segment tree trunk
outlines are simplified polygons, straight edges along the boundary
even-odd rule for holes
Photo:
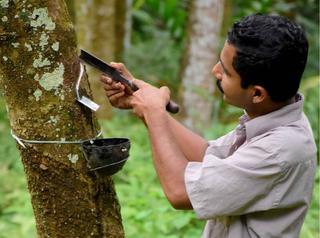
[[[77,0],[75,3],[75,18],[79,47],[93,53],[103,60],[110,61],[118,61],[122,60],[122,55],[124,47],[124,43],[126,30],[126,14],[128,7],[126,0],[94,0],[90,1],[84,0]],[[94,100],[102,106],[98,111],[98,117],[102,119],[111,118],[111,105],[106,100],[106,96],[99,80],[100,75],[101,73],[91,69],[92,68],[87,68],[88,72],[91,76],[89,80],[93,90],[93,94]]]
[[[0,13],[1,25],[0,32],[1,72],[3,89],[11,126],[14,134],[23,139],[28,140],[43,141],[39,144],[25,143],[26,147],[18,146],[20,151],[27,179],[37,226],[38,237],[97,237],[124,237],[119,206],[111,177],[102,174],[92,173],[88,169],[79,144],[64,144],[63,142],[83,140],[96,137],[97,131],[96,121],[90,110],[76,102],[75,85],[79,72],[79,65],[74,28],[66,9],[66,3],[62,0],[26,0],[24,1],[0,1]],[[85,78],[80,89],[90,98],[90,91],[88,83]],[[61,143],[47,144],[46,141],[61,141]]]
[[[73,24],[75,24],[76,19],[74,18],[76,18],[76,14],[75,3],[76,0],[65,0],[66,4],[67,4],[67,8],[69,13],[69,15],[71,19]]]
[[[211,71],[218,58],[217,52],[220,41],[219,35],[222,22],[224,0],[195,0],[191,2],[189,25],[186,48],[184,58],[182,65],[182,86],[181,93],[182,95],[185,123],[189,127],[199,131],[210,124],[213,104],[213,95],[215,87],[215,83]]]
[[[118,61],[123,61],[123,53],[130,47],[131,39],[131,29],[132,25],[131,20],[131,12],[132,0],[117,0],[115,6],[116,12],[115,16],[116,20],[115,33],[117,41],[116,45],[115,46],[115,54],[114,59]]]

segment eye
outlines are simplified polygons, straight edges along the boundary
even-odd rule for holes
[[[220,58],[219,63],[220,67],[221,65],[221,69],[224,75],[226,75],[230,76],[230,74],[228,70],[226,68],[224,64]]]
[[[225,68],[221,67],[222,74],[228,76],[228,73],[223,69]]]
[[[225,71],[221,62],[220,60],[218,63],[220,72],[224,74],[225,74]]]

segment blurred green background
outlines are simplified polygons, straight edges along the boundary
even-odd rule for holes
[[[146,130],[143,124],[126,111],[114,110],[112,119],[105,121],[101,121],[105,137],[129,137],[132,142],[131,157],[122,171],[114,176],[117,193],[120,201],[124,227],[127,238],[160,237],[174,238],[183,237],[199,237],[205,222],[197,220],[193,212],[177,211],[171,208],[163,193],[152,165],[150,147]],[[189,1],[170,0],[134,0],[132,11],[132,39],[131,46],[125,53],[125,62],[135,76],[144,79],[157,85],[168,84],[172,90],[176,94],[180,84],[179,71],[186,31]],[[265,12],[286,15],[294,19],[306,29],[310,45],[310,50],[307,68],[300,88],[305,97],[305,111],[311,122],[317,144],[319,149],[319,2],[310,0],[299,0],[295,1],[283,0],[279,1],[263,0],[235,0],[227,2],[232,8],[225,17],[225,25],[227,29],[233,21],[253,12]],[[0,238],[35,238],[35,224],[23,169],[15,143],[10,134],[10,128],[6,113],[4,100],[0,95],[0,153],[1,157],[0,170]],[[241,111],[228,106],[217,98],[213,126],[202,132],[206,138],[211,139],[221,135],[232,129],[237,123],[236,118],[240,115]],[[319,167],[318,170],[312,203],[301,232],[301,238],[312,238],[319,237]]]

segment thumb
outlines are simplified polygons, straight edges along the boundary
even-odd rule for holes
[[[160,91],[163,96],[166,100],[168,102],[170,99],[170,89],[166,86],[162,86],[161,88],[160,86]]]

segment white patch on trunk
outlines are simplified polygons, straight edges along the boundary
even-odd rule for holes
[[[51,47],[54,51],[58,51],[59,49],[59,42],[54,42],[56,43],[53,43]]]
[[[40,8],[38,9],[34,9],[34,10],[31,17],[32,21],[31,19],[30,25],[35,28],[40,27],[44,25],[46,30],[47,30],[51,31],[55,29],[55,23],[53,22],[51,17],[49,17],[47,8]]]
[[[40,46],[42,51],[43,51],[45,46],[48,45],[48,41],[49,37],[46,33],[43,32],[40,37],[40,39],[39,46]]]
[[[54,116],[50,116],[50,119],[46,122],[53,125],[56,125],[59,119],[59,118]]]
[[[15,42],[17,43],[11,43],[11,44],[14,48],[18,48],[20,44],[21,43]]]
[[[32,46],[30,44],[26,43],[23,45],[29,50],[27,51],[32,51]]]
[[[8,17],[6,16],[4,16],[0,19],[4,22],[7,22],[8,21]]]
[[[76,154],[69,154],[68,157],[69,161],[72,161],[70,162],[75,164],[79,159],[79,156]]]
[[[34,97],[35,95],[36,101],[39,101],[41,96],[42,96],[42,91],[39,89],[38,89],[33,93]]]
[[[51,63],[47,58],[43,59],[43,56],[40,54],[39,53],[39,58],[34,60],[33,65],[34,68],[40,68],[42,67],[51,65]]]
[[[55,89],[57,91],[59,87],[59,86],[63,85],[63,81],[64,79],[63,77],[65,68],[64,67],[63,63],[61,63],[60,62],[59,67],[55,68],[53,72],[51,73],[45,73],[39,80],[39,82],[43,89],[47,90],[48,91]]]
[[[0,6],[3,8],[8,8],[9,6],[9,0],[0,0]]]

